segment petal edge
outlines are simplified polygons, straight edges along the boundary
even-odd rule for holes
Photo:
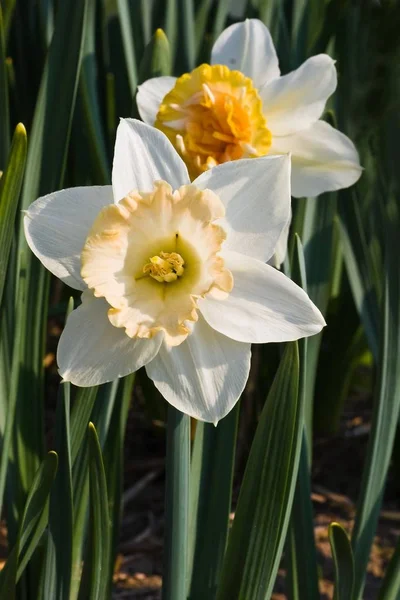
[[[276,51],[268,28],[259,19],[247,19],[243,22],[234,24],[225,29],[216,40],[212,49],[211,64],[223,64],[233,70],[238,70],[252,79],[256,89],[278,77],[280,73]]]
[[[76,289],[83,290],[87,287],[80,275],[81,266],[80,254],[90,229],[99,212],[105,205],[113,203],[112,186],[90,186],[66,189],[49,194],[38,199],[30,205],[24,216],[24,230],[26,239],[31,250],[47,269],[69,286]]]
[[[136,119],[121,119],[117,132],[114,154],[112,181],[115,202],[118,202],[131,191],[147,192],[152,190],[154,182],[158,180],[163,180],[169,183],[174,190],[190,181],[186,166],[166,136],[160,131]]]
[[[147,124],[153,126],[161,103],[166,94],[175,86],[176,77],[166,76],[161,76],[146,80],[143,84],[139,85],[136,100],[139,113],[142,120]]]
[[[322,115],[327,100],[335,90],[337,85],[337,75],[334,61],[327,54],[321,54],[312,57],[307,60],[297,69],[269,83],[259,91],[263,104],[263,109],[269,128],[274,136],[285,136],[307,128],[318,120]]]
[[[271,258],[282,232],[290,219],[291,211],[290,180],[290,171],[291,165],[289,155],[283,156],[268,156],[264,157],[234,161],[217,166],[199,176],[192,184],[202,189],[208,188],[215,192],[221,199],[226,209],[226,216],[219,221],[227,233],[227,239],[224,244],[224,249],[236,251],[266,261]]]
[[[220,301],[207,297],[198,301],[199,309],[209,325],[224,335],[241,342],[254,343],[283,342],[292,341],[319,333],[325,324],[323,316],[304,291],[286,276],[269,265],[233,252],[225,252],[224,257],[227,268],[231,269],[234,279],[234,287],[228,298]]]
[[[363,170],[360,165],[358,153],[353,143],[347,136],[323,121],[318,121],[309,128],[292,135],[273,138],[273,144],[271,150],[277,153],[292,152],[292,196],[299,197],[316,196],[324,192],[333,191],[351,186],[359,179]]]
[[[216,424],[231,410],[241,395],[248,378],[251,354],[250,345],[236,342],[214,331],[200,316],[192,334],[179,346],[169,349],[163,344],[156,358],[146,366],[147,373],[165,399],[179,410],[197,419]]]
[[[135,371],[154,358],[158,351],[162,341],[162,335],[156,336],[151,339],[131,339],[126,335],[124,330],[113,326],[108,319],[107,312],[109,306],[104,299],[95,298],[91,292],[87,291],[82,295],[82,304],[69,315],[57,349],[57,360],[60,374],[64,380],[81,387],[87,387],[109,382],[129,374]]]

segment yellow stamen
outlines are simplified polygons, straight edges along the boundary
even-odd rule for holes
[[[184,274],[184,261],[180,254],[174,252],[170,253],[164,252],[160,252],[160,254],[150,258],[150,263],[147,263],[143,268],[143,273],[148,274],[157,281],[169,283],[178,280],[176,279]]]
[[[272,142],[271,134],[267,127],[265,118],[262,111],[262,102],[251,80],[238,71],[232,71],[224,65],[209,65],[205,64],[177,79],[175,86],[165,97],[159,109],[155,125],[166,134],[186,162],[192,178],[211,167],[232,160],[262,156],[268,153]]]

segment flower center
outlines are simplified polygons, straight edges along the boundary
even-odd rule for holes
[[[251,80],[238,71],[232,71],[224,65],[211,65],[204,64],[192,71],[178,78],[174,87],[164,98],[157,115],[155,126],[165,133],[186,162],[192,178],[211,167],[231,160],[261,156],[267,154],[271,145],[271,135],[262,112],[262,102]]]
[[[178,280],[176,279],[184,274],[184,261],[180,254],[174,252],[170,253],[161,251],[159,255],[154,256],[150,258],[150,262],[143,267],[143,273],[150,276],[159,282],[165,282],[169,283]]]
[[[155,183],[153,191],[145,193],[132,192],[118,203],[104,207],[98,215],[87,238],[81,254],[82,277],[96,297],[103,297],[109,303],[108,317],[112,325],[123,328],[129,337],[149,338],[161,331],[167,344],[173,347],[183,342],[190,333],[192,325],[197,319],[197,299],[209,295],[221,299],[226,298],[233,286],[233,279],[220,254],[225,237],[225,231],[213,221],[224,217],[225,210],[221,201],[211,190],[199,190],[193,185],[184,186],[173,192],[169,183],[161,181]]]

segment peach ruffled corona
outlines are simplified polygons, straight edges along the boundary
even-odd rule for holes
[[[165,181],[157,181],[152,192],[143,193],[131,192],[117,204],[112,204],[102,209],[92,226],[82,252],[82,277],[96,297],[104,297],[109,304],[108,317],[112,325],[123,328],[129,337],[150,338],[162,330],[169,347],[181,344],[190,332],[190,324],[197,321],[197,299],[209,294],[222,298],[232,290],[233,278],[218,253],[226,236],[221,226],[214,224],[214,220],[224,216],[225,210],[218,196],[208,190],[198,190],[192,185],[186,185],[175,191]]]

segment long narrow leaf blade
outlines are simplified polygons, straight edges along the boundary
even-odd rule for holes
[[[354,598],[361,598],[363,590],[370,550],[379,516],[380,508],[395,437],[400,410],[400,275],[397,259],[400,247],[398,237],[399,217],[396,210],[396,217],[387,219],[386,227],[387,247],[385,267],[383,308],[378,380],[376,391],[371,431],[358,504],[352,542],[355,561],[355,581]]]
[[[26,209],[38,196],[58,189],[63,175],[80,69],[83,44],[83,37],[87,8],[87,0],[67,1],[60,3],[53,37],[38,96],[30,140],[25,180],[23,189],[22,208]]]
[[[2,8],[0,4],[0,121],[1,125],[0,136],[0,170],[2,170],[5,166],[9,150],[10,137],[9,124],[9,98],[6,63],[5,30]]]
[[[379,596],[379,600],[400,600],[400,538],[397,543],[396,549],[392,557],[387,570]]]
[[[129,4],[128,0],[117,0],[118,11],[121,29],[122,39],[128,76],[129,85],[132,99],[135,96],[137,84],[137,73],[135,51],[134,41]]]
[[[19,556],[17,579],[19,579],[29,559],[34,551],[47,524],[48,520],[48,501],[52,485],[57,472],[58,462],[58,456],[54,451],[50,451],[42,463],[35,477],[29,494],[27,500],[23,517],[20,535]]]
[[[74,465],[86,433],[91,414],[97,397],[98,387],[92,387],[90,388],[79,388],[77,392],[73,408],[71,414],[71,457],[72,465]]]
[[[299,362],[297,344],[293,343],[287,345],[276,376],[260,418],[248,461],[237,506],[235,518],[229,540],[217,596],[218,600],[269,598],[272,592],[287,531],[297,474],[303,420],[302,409],[298,396]]]
[[[287,550],[288,560],[288,595],[290,600],[319,600],[317,557],[314,536],[313,509],[311,499],[310,464],[311,458],[311,443],[312,429],[309,425],[309,435],[306,434],[306,427],[304,423],[298,476],[296,486],[288,538]],[[308,340],[302,338],[299,342],[300,368],[299,395],[304,396],[305,417],[312,414],[313,402],[313,397],[307,396],[307,360]],[[300,240],[296,234],[292,267],[292,276],[294,281],[307,291],[306,271],[304,257]]]
[[[46,598],[58,598],[62,600],[69,600],[71,582],[72,558],[73,514],[72,491],[71,458],[70,451],[70,383],[60,384],[56,418],[56,446],[59,459],[58,471],[50,499],[49,529],[44,580],[44,593]]]
[[[16,128],[14,134],[10,153],[6,169],[0,180],[0,305],[2,298],[3,291],[14,230],[14,224],[17,214],[17,209],[24,171],[27,148],[27,139],[24,125],[21,122]]]
[[[236,443],[239,411],[239,402],[234,409],[215,427],[209,423],[197,422],[196,435],[192,455],[190,482],[189,562],[190,584],[190,600],[213,599],[215,596],[224,556],[228,533]]]
[[[110,549],[110,529],[108,505],[108,498],[105,473],[99,440],[94,425],[90,422],[88,431],[89,443],[89,464],[90,484],[91,540],[91,576],[89,598],[91,600],[106,600],[107,596],[108,582],[108,569]]]
[[[344,529],[337,523],[332,523],[329,528],[329,537],[335,568],[335,587],[334,600],[353,600],[354,574],[354,561],[350,542]]]

